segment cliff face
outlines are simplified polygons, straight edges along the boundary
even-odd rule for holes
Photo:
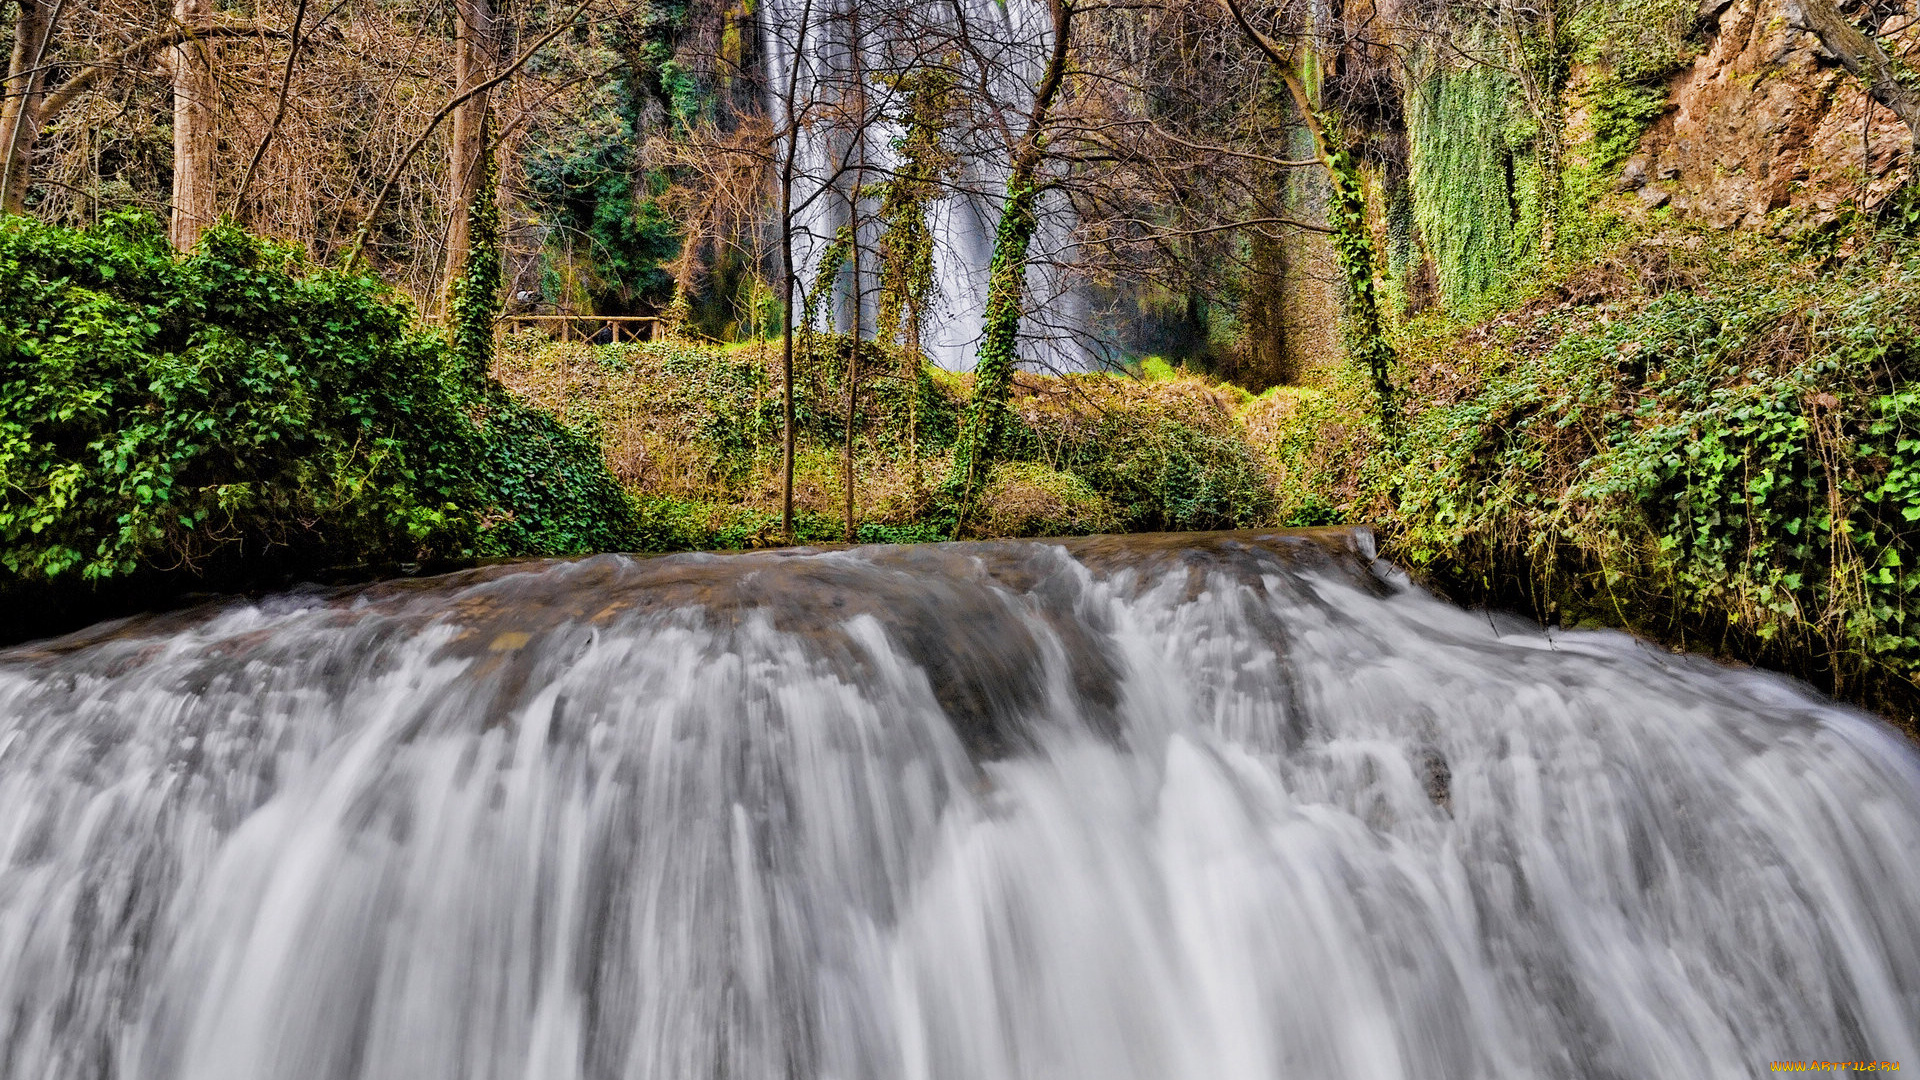
[[[1673,80],[1668,112],[1652,126],[1621,176],[1621,188],[1635,191],[1648,208],[1670,204],[1680,216],[1716,227],[1764,227],[1775,211],[1790,210],[1787,219],[1808,225],[1830,219],[1843,204],[1874,205],[1905,182],[1912,168],[1912,138],[1906,126],[1889,110],[1871,101],[1860,80],[1845,71],[1805,24],[1794,0],[1706,0],[1701,14],[1708,30],[1706,47],[1689,68]],[[1920,18],[1909,12],[1884,18],[1877,29],[1888,54],[1920,68]]]

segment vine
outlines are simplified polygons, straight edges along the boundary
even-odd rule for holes
[[[904,315],[907,343],[917,351],[919,344],[918,325],[933,284],[934,240],[928,215],[929,204],[940,195],[940,184],[954,166],[954,156],[942,145],[942,133],[951,109],[952,74],[930,69],[893,80],[893,88],[907,94],[908,103],[901,120],[905,130],[892,146],[901,159],[892,179],[875,187],[880,200],[878,215],[885,228],[879,242],[881,266],[876,337],[890,342],[902,335]]]
[[[834,237],[822,254],[814,282],[803,297],[802,317],[799,325],[810,334],[818,317],[824,309],[836,281],[850,255],[853,239],[850,227],[843,225],[836,232]]]
[[[483,139],[480,182],[468,211],[469,251],[461,276],[456,280],[450,305],[452,354],[460,379],[476,383],[485,379],[492,363],[495,327],[500,311],[499,297],[502,280],[501,231],[497,198],[498,166],[492,143]]]
[[[1005,433],[1012,376],[1017,360],[1016,349],[1027,254],[1037,223],[1037,189],[1030,180],[1023,182],[1017,175],[1009,184],[1007,200],[999,222],[989,272],[988,292],[981,343],[977,352],[974,391],[962,418],[961,433],[946,488],[957,497],[955,532],[963,522],[969,502]]]
[[[940,195],[940,184],[956,165],[954,155],[942,144],[942,134],[951,111],[952,74],[935,68],[895,79],[893,88],[907,94],[902,136],[893,143],[901,161],[892,179],[878,186],[880,220],[885,228],[878,244],[881,263],[876,340],[903,342],[903,375],[912,389],[908,421],[909,451],[915,497],[920,497],[918,398],[923,366],[921,323],[933,288],[934,240],[928,213],[929,204]]]
[[[1366,218],[1366,198],[1359,167],[1332,117],[1322,121],[1335,148],[1325,161],[1332,187],[1327,213],[1335,255],[1344,277],[1344,313],[1348,355],[1369,373],[1383,430],[1391,440],[1397,428],[1397,401],[1390,373],[1396,354],[1386,337],[1375,279],[1376,257]]]
[[[1433,74],[1410,96],[1408,117],[1412,146],[1411,178],[1415,218],[1429,255],[1433,259],[1443,301],[1454,313],[1468,312],[1504,279],[1524,247],[1516,239],[1513,184],[1510,176],[1513,154],[1507,139],[1515,88],[1511,76],[1493,69],[1476,67]]]

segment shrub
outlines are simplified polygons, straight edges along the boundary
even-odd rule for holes
[[[1117,530],[1204,529],[1260,526],[1273,523],[1275,502],[1264,459],[1234,417],[1244,393],[1162,365],[1149,365],[1154,377],[1016,374],[1003,466],[979,494],[966,535],[1025,536]],[[512,340],[494,370],[507,385],[597,433],[610,465],[641,505],[647,550],[758,546],[778,541],[782,458],[779,350],[773,343],[718,347],[677,340],[601,348],[553,343],[529,336]],[[971,376],[922,367],[909,380],[901,353],[867,341],[861,345],[862,384],[855,435],[857,540],[870,543],[945,540],[953,534],[951,509],[937,505],[937,484],[948,472],[962,404],[971,392]],[[841,453],[845,436],[847,337],[821,333],[812,353],[796,357],[796,541],[837,541],[844,537]]]
[[[441,339],[418,329],[411,313],[372,278],[311,267],[297,253],[225,225],[210,230],[192,254],[177,258],[152,220],[124,215],[89,230],[72,230],[9,217],[0,225],[0,543],[0,582],[98,583],[155,573],[233,585],[256,573],[307,572],[342,564],[395,563],[486,554],[555,554],[615,547],[631,532],[631,512],[589,439],[520,404],[492,382],[459,379]]]
[[[1311,485],[1332,495],[1335,514],[1386,525],[1389,551],[1462,599],[1516,606],[1562,624],[1602,622],[1790,670],[1853,699],[1910,719],[1920,711],[1920,357],[1920,247],[1869,231],[1812,247],[1853,250],[1849,260],[1752,239],[1663,237],[1613,253],[1622,264],[1659,263],[1663,271],[1595,296],[1576,288],[1559,304],[1538,301],[1473,329],[1431,320],[1410,329],[1412,404],[1401,460],[1366,447],[1363,398],[1333,383],[1325,397],[1271,421],[1295,468],[1338,462],[1340,475]]]

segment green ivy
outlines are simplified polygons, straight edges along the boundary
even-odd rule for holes
[[[220,224],[185,258],[177,257],[152,219],[125,214],[83,231],[11,217],[0,225],[0,422],[0,590],[10,582],[99,582],[142,576],[243,583],[256,568],[305,569],[491,554],[553,554],[618,547],[630,534],[631,512],[589,439],[524,406],[464,366],[372,277],[310,266],[294,251]]]
[[[502,242],[497,201],[498,166],[491,143],[483,148],[480,180],[468,213],[469,248],[465,265],[455,282],[450,299],[450,325],[452,350],[464,377],[476,383],[486,379],[492,363],[496,322],[499,316],[502,279]]]
[[[981,341],[976,354],[974,391],[963,419],[953,465],[945,486],[960,519],[964,519],[969,501],[981,486],[1007,428],[1008,398],[1017,359],[1016,353],[1028,251],[1037,223],[1037,187],[1017,177],[1010,181],[989,266],[987,298]]]
[[[1515,231],[1514,150],[1508,140],[1519,92],[1511,76],[1494,68],[1477,66],[1434,73],[1408,96],[1408,126],[1412,142],[1411,175],[1413,214],[1426,249],[1434,264],[1443,300],[1452,312],[1472,311],[1487,294],[1506,281],[1517,261],[1530,252],[1527,234]]]
[[[1920,699],[1920,394],[1910,384],[1920,360],[1920,253],[1880,242],[1817,277],[1782,253],[1715,266],[1698,289],[1667,292],[1617,314],[1564,309],[1529,319],[1526,338],[1551,342],[1543,351],[1502,352],[1500,365],[1449,373],[1475,389],[1458,400],[1428,408],[1409,423],[1407,465],[1395,473],[1395,543],[1404,558],[1469,595],[1528,604],[1559,619],[1615,623],[1781,665],[1863,699],[1912,712]]]
[[[1327,213],[1335,256],[1344,276],[1344,327],[1349,360],[1368,372],[1375,394],[1377,416],[1383,430],[1391,436],[1397,428],[1397,406],[1391,374],[1396,355],[1387,337],[1376,286],[1376,257],[1366,215],[1366,197],[1357,163],[1332,117],[1323,122],[1336,146],[1327,163],[1332,188]]]

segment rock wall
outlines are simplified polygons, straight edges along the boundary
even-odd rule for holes
[[[1810,224],[1830,219],[1847,202],[1873,206],[1905,182],[1912,169],[1913,151],[1911,132],[1892,112],[1871,100],[1859,79],[1844,71],[1815,35],[1802,29],[1796,0],[1706,0],[1701,12],[1709,33],[1706,49],[1673,83],[1670,111],[1646,134],[1639,153],[1626,164],[1620,186],[1635,191],[1649,209],[1670,204],[1681,217],[1717,227],[1764,227],[1781,223]],[[1888,53],[1920,69],[1920,17],[1909,11],[1882,19],[1878,30]],[[1857,9],[1847,13],[1857,19],[1869,16]]]

